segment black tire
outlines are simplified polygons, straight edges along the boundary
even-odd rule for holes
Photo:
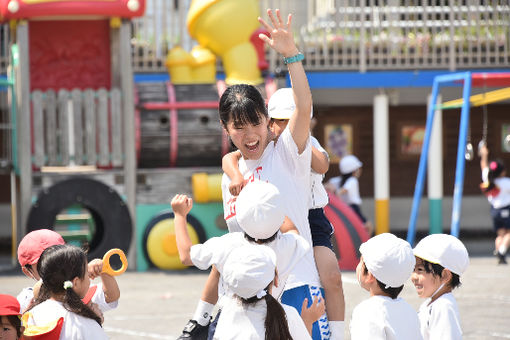
[[[174,219],[174,213],[170,211],[162,211],[151,219],[147,224],[144,231],[142,245],[143,243],[143,249],[144,255],[151,268],[158,268],[151,260],[148,253],[147,244],[149,235],[153,228],[160,222],[167,219]],[[191,225],[195,230],[199,239],[200,243],[204,243],[206,240],[206,236],[205,231],[202,225],[195,217],[191,215],[187,215],[187,223]]]
[[[32,206],[29,214],[26,227],[28,232],[44,228],[53,229],[57,214],[72,205],[79,204],[90,211],[95,224],[96,230],[89,245],[88,259],[102,258],[107,251],[113,248],[120,248],[127,254],[131,240],[133,227],[129,211],[124,201],[114,189],[101,182],[90,178],[81,177],[63,180],[44,190],[38,195],[37,200]]]

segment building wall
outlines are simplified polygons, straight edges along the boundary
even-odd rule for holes
[[[371,106],[350,106],[346,107],[316,106],[314,110],[314,114],[318,121],[313,134],[325,145],[324,127],[328,124],[352,124],[353,136],[353,152],[364,163],[362,176],[360,180],[360,191],[362,196],[373,196],[374,179],[373,154],[373,110]],[[406,125],[425,125],[426,117],[426,106],[390,106],[389,110],[390,130],[390,196],[413,196],[420,155],[412,156],[403,155],[400,150],[401,140],[400,136],[402,127]],[[460,109],[443,111],[443,163],[444,195],[449,196],[453,195],[460,115]],[[491,158],[495,157],[503,159],[510,167],[510,153],[504,151],[502,145],[502,124],[510,124],[510,105],[488,105],[488,144],[491,151]],[[479,158],[475,156],[475,160],[466,162],[464,195],[480,195],[479,185],[481,181],[480,177]],[[471,108],[470,122],[471,126],[471,138],[475,152],[482,135],[482,108]],[[332,163],[326,176],[326,180],[339,174],[338,163]]]

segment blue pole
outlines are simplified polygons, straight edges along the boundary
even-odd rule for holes
[[[434,79],[431,98],[431,104],[429,107],[427,117],[425,134],[423,143],[421,153],[413,200],[412,209],[408,228],[407,241],[412,245],[414,244],[416,231],[416,224],[420,202],[423,192],[424,180],[426,173],[426,168],[428,157],[428,153],[433,122],[435,111],[435,103],[436,103],[439,90],[439,82],[436,76]]]
[[[453,204],[451,226],[451,236],[459,237],[461,205],[464,181],[465,159],[465,150],[469,120],[470,99],[471,87],[471,73],[467,71],[464,75],[463,104],[461,111],[458,146],[457,155],[456,170],[454,190]]]

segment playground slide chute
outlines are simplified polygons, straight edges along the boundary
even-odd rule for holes
[[[337,254],[339,267],[343,270],[355,270],[360,258],[359,247],[362,243],[368,240],[369,236],[365,229],[362,221],[350,207],[334,195],[328,193],[329,199],[329,204],[324,208],[325,214],[333,226],[334,230],[334,234],[333,245]]]

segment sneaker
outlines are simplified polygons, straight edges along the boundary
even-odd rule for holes
[[[200,325],[196,320],[189,320],[182,332],[181,336],[176,339],[179,340],[207,340],[209,324],[205,326]]]
[[[502,254],[498,252],[497,255],[498,260],[498,264],[507,264],[507,262],[504,254]]]

